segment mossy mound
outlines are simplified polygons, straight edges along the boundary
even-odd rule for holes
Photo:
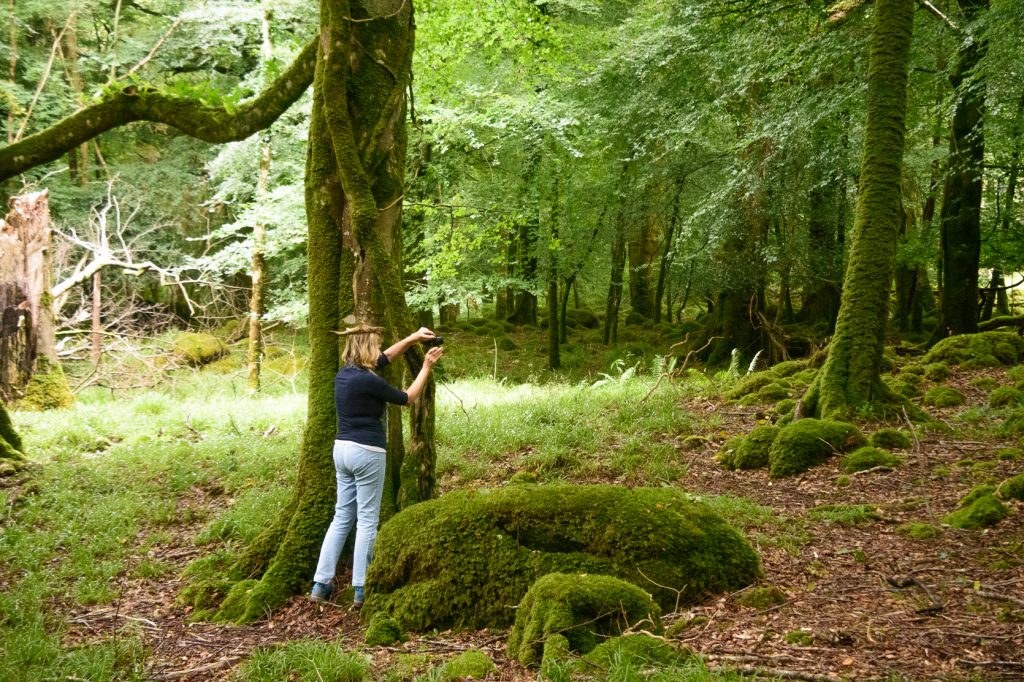
[[[896,377],[890,376],[883,377],[883,381],[886,385],[894,394],[907,398],[914,398],[921,394],[917,385],[902,379],[901,375]]]
[[[896,531],[908,537],[919,540],[923,540],[932,539],[940,536],[942,532],[941,528],[928,523],[920,522],[911,522],[899,525]]]
[[[852,424],[837,421],[806,418],[786,425],[780,431],[769,450],[769,466],[771,476],[777,478],[801,473],[826,460],[835,453],[846,452],[866,444],[866,440],[862,433]]]
[[[1004,448],[997,451],[996,455],[999,460],[1006,461],[1016,461],[1024,459],[1024,450],[1017,448]]]
[[[371,615],[377,611],[390,612],[407,631],[458,626],[477,628],[509,624],[514,616],[514,608],[537,578],[552,572],[612,575],[652,590],[655,600],[665,608],[712,593],[735,590],[754,581],[759,574],[758,558],[745,539],[722,519],[684,493],[666,488],[640,488],[631,490],[615,486],[521,485],[498,489],[453,492],[402,511],[381,527],[368,580],[370,588],[364,612]]]
[[[723,447],[719,455],[719,460],[725,468],[745,470],[766,467],[769,460],[769,449],[777,436],[780,429],[774,426],[760,426],[754,428],[747,436],[730,439]]]
[[[470,650],[462,653],[445,663],[440,670],[440,676],[442,680],[464,680],[469,679],[482,680],[497,669],[492,659],[479,650]]]
[[[736,384],[730,389],[724,393],[725,398],[732,400],[737,400],[743,397],[751,394],[755,394],[762,388],[775,382],[777,378],[769,371],[763,371],[746,375],[738,380]]]
[[[980,390],[991,391],[998,387],[998,383],[994,378],[986,376],[974,377],[969,381],[969,385]]]
[[[22,396],[18,401],[18,408],[32,410],[45,410],[66,408],[74,404],[75,398],[68,385],[66,377],[60,365],[40,359],[38,362],[37,371],[33,374],[24,388]]]
[[[925,366],[924,376],[930,381],[937,382],[945,381],[950,376],[950,371],[947,365],[942,362],[933,362]]]
[[[1013,405],[1014,406],[1024,404],[1024,392],[1012,387],[1004,386],[996,388],[990,393],[988,401],[989,406],[993,408],[999,408]]]
[[[503,335],[496,338],[496,342],[498,349],[508,351],[515,350],[519,347],[507,336]]]
[[[204,366],[220,358],[228,352],[228,347],[222,340],[211,334],[185,332],[176,337],[173,344],[173,351],[176,358],[185,363],[192,366]]]
[[[1013,500],[1024,501],[1024,474],[1017,475],[1005,480],[998,486],[995,493],[998,498],[1005,500]]]
[[[868,439],[869,444],[878,448],[887,449],[907,449],[911,447],[912,443],[911,439],[904,431],[893,428],[883,428],[874,432]]]
[[[921,401],[926,405],[941,408],[958,406],[964,404],[965,400],[965,396],[959,391],[953,388],[944,386],[937,386],[927,391]]]
[[[1024,355],[1024,338],[1012,332],[991,331],[974,334],[951,336],[937,343],[925,356],[925,363],[941,362],[963,365],[967,368],[975,368],[1017,364]]]
[[[691,652],[673,645],[661,639],[642,634],[632,634],[613,638],[603,642],[572,664],[572,671],[585,675],[607,673],[616,663],[627,662],[636,670],[661,669],[683,666],[693,657]]]
[[[597,329],[600,325],[600,321],[596,314],[586,309],[575,309],[566,311],[566,319],[567,325],[571,325],[572,327],[581,326],[588,329]]]
[[[789,597],[779,588],[773,585],[756,587],[742,593],[736,600],[737,604],[749,608],[762,610],[785,603]]]
[[[868,470],[878,466],[895,467],[902,463],[902,459],[895,456],[883,449],[869,445],[858,449],[843,458],[841,466],[846,472],[851,473]]]
[[[596,646],[600,638],[617,635],[630,626],[646,620],[655,631],[661,631],[660,608],[645,591],[631,583],[611,576],[552,573],[539,578],[525,595],[517,608],[515,621],[508,643],[508,655],[526,666],[541,663],[545,641],[550,635],[559,634],[567,640],[570,652],[587,653]]]
[[[790,394],[790,390],[787,385],[780,382],[774,382],[765,386],[758,390],[757,395],[760,402],[764,403],[775,402],[784,399],[789,398]]]
[[[792,413],[795,408],[797,401],[793,399],[785,399],[777,402],[774,408],[775,413],[779,415],[786,415]]]
[[[1018,436],[1024,434],[1024,408],[1015,408],[1005,418],[1004,422],[999,428],[1000,434],[1010,436]]]
[[[991,486],[979,486],[966,495],[961,501],[960,508],[946,515],[943,519],[943,524],[962,529],[977,529],[986,528],[994,525],[1005,518],[1009,513],[1006,507],[994,496],[995,489]]]
[[[388,646],[397,642],[401,642],[403,638],[401,628],[398,622],[393,618],[384,613],[376,613],[371,618],[364,636],[364,643],[368,646]]]

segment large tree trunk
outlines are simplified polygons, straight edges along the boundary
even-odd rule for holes
[[[44,409],[69,405],[74,402],[57,357],[54,318],[52,308],[50,250],[50,221],[47,190],[10,198],[7,219],[0,221],[0,362],[0,395],[6,401],[21,400],[29,407]]]
[[[339,363],[339,340],[333,333],[354,315],[384,326],[392,339],[412,331],[401,280],[401,210],[406,142],[405,95],[410,75],[413,40],[413,12],[406,0],[359,2],[321,3],[321,33],[315,78],[306,175],[306,205],[308,220],[310,373],[309,406],[294,497],[287,510],[260,536],[235,568],[235,575],[262,575],[260,582],[239,581],[224,602],[220,617],[236,620],[260,619],[291,595],[307,587],[332,510],[335,493],[331,447],[336,428],[332,381]],[[403,454],[397,412],[390,412],[388,466],[385,509],[392,511],[432,497],[434,485],[433,382],[411,407],[408,448]],[[424,356],[416,347],[406,354],[409,372],[417,372]],[[338,282],[352,282],[352,288],[339,287]]]
[[[536,235],[536,219],[521,220],[518,229],[518,233],[514,238],[514,245],[513,250],[516,255],[513,267],[519,278],[528,282],[535,281],[538,263],[535,247]],[[508,320],[515,324],[537,325],[537,296],[531,290],[520,290],[510,294]]]
[[[912,0],[877,0],[869,44],[867,114],[859,194],[849,258],[835,334],[829,348],[826,362],[804,399],[805,413],[831,417],[843,417],[864,403],[889,398],[880,376],[896,244],[901,218],[901,169],[905,134],[906,86],[915,4]]]
[[[983,74],[976,69],[987,51],[984,36],[979,35],[973,40],[962,42],[952,83],[958,94],[951,129],[949,158],[940,221],[944,281],[940,324],[932,338],[936,341],[947,335],[973,333],[977,331],[979,266],[981,243],[981,209],[984,154],[984,131],[985,82]],[[988,7],[988,0],[957,0],[967,20],[972,21]]]
[[[635,226],[628,243],[630,305],[632,312],[649,319],[655,319],[655,293],[656,289],[655,266],[658,256],[661,234],[660,215],[652,210],[651,213],[640,218],[639,225]]]
[[[611,248],[611,266],[609,290],[607,295],[603,341],[605,345],[616,342],[623,287],[623,274],[626,258],[625,233],[624,224],[625,220],[624,209],[620,208],[619,212],[616,218],[616,229]]]
[[[671,212],[668,227],[663,241],[657,279],[654,302],[654,322],[661,322],[661,311],[666,291],[668,279],[674,258],[674,245],[675,233],[678,222],[679,204],[682,191],[682,180],[677,186],[674,198],[671,204]],[[671,303],[668,304],[667,311],[667,321],[672,322]]]

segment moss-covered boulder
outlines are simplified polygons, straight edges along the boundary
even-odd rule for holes
[[[422,631],[431,628],[500,626],[512,622],[515,607],[536,579],[551,572],[612,575],[645,587],[664,608],[674,608],[678,597],[684,602],[712,593],[732,591],[753,582],[759,574],[758,557],[743,537],[718,516],[683,492],[665,488],[640,488],[631,490],[615,486],[521,485],[498,489],[454,492],[403,510],[381,528],[368,578],[369,588],[364,613],[387,611],[407,630]]]
[[[958,390],[947,386],[937,386],[927,391],[921,401],[926,405],[941,408],[958,406],[964,404],[965,400],[965,396]]]
[[[757,392],[757,396],[760,402],[765,403],[773,402],[788,398],[790,394],[790,390],[787,385],[781,382],[774,382],[762,387]]]
[[[958,509],[946,515],[943,519],[943,523],[956,528],[965,529],[978,529],[990,527],[1002,520],[1008,515],[1009,511],[995,496],[995,487],[986,485],[976,487],[963,498]]]
[[[788,596],[778,587],[774,585],[767,585],[749,589],[736,598],[736,603],[742,606],[758,610],[764,610],[784,603],[788,600]]]
[[[936,344],[925,357],[925,363],[943,362],[963,365],[968,368],[975,368],[1017,364],[1024,356],[1024,338],[1012,332],[991,331],[972,334],[951,336]]]
[[[210,363],[226,354],[229,349],[223,341],[212,334],[185,332],[176,337],[173,344],[173,351],[176,358],[182,362],[192,366],[202,366]]]
[[[866,440],[862,433],[853,425],[845,422],[807,418],[788,424],[782,428],[769,449],[769,469],[772,477],[783,477],[801,473],[826,460],[834,454],[847,452],[866,444]]]
[[[445,680],[482,680],[496,670],[495,662],[480,650],[470,650],[462,653],[445,663],[440,670],[440,679]]]
[[[747,436],[731,439],[724,444],[719,454],[719,460],[725,468],[745,470],[766,467],[769,459],[769,450],[779,432],[779,428],[774,426],[760,426],[754,428]]]
[[[596,674],[601,680],[615,664],[627,663],[635,670],[663,670],[684,666],[692,659],[693,655],[690,651],[658,638],[643,634],[631,634],[612,638],[604,641],[572,664],[572,671],[584,675],[586,679],[592,679]],[[671,679],[657,674],[654,679]]]
[[[943,362],[933,362],[925,366],[924,370],[924,375],[929,381],[938,382],[944,381],[950,377],[950,371],[948,365]]]
[[[366,630],[364,637],[364,643],[368,646],[386,646],[402,641],[403,637],[401,628],[398,622],[390,616],[382,612],[378,612],[372,616]]]
[[[567,323],[571,322],[575,326],[581,326],[588,329],[597,329],[600,325],[599,317],[591,311],[582,308],[566,311],[566,317]]]
[[[627,628],[641,622],[648,622],[647,628],[657,632],[661,630],[660,609],[647,592],[633,584],[611,576],[552,573],[539,578],[520,601],[508,644],[508,655],[525,665],[535,665],[542,661],[545,642],[550,635],[560,635],[566,639],[571,652],[586,653],[592,650],[601,639],[617,635]]]
[[[883,449],[869,445],[858,449],[846,455],[843,459],[841,465],[844,471],[851,473],[868,470],[879,466],[894,467],[902,463],[902,459]]]
[[[883,428],[874,432],[868,439],[869,444],[878,448],[887,449],[907,449],[911,447],[912,443],[910,437],[902,430],[891,428]]]
[[[1016,388],[1008,386],[996,387],[990,394],[988,401],[989,406],[993,408],[999,408],[1024,404],[1024,393]]]
[[[1024,474],[1019,474],[1003,481],[997,488],[995,492],[996,496],[1004,500],[1011,500],[1024,501]]]

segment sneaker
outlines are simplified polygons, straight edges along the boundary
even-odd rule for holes
[[[364,602],[365,595],[364,594],[364,588],[361,586],[354,586],[354,590],[353,605],[356,608],[361,608]]]
[[[314,582],[310,596],[310,600],[316,602],[323,601],[327,601],[330,597],[334,588],[329,584]]]

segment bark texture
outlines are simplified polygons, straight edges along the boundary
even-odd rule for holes
[[[906,84],[915,5],[914,0],[879,0],[875,6],[875,15],[870,37],[864,151],[852,240],[836,329],[825,364],[804,400],[805,413],[831,417],[844,417],[853,409],[868,402],[887,399],[888,395],[880,379],[880,374],[897,237],[901,222],[901,189],[900,178],[905,134]]]

